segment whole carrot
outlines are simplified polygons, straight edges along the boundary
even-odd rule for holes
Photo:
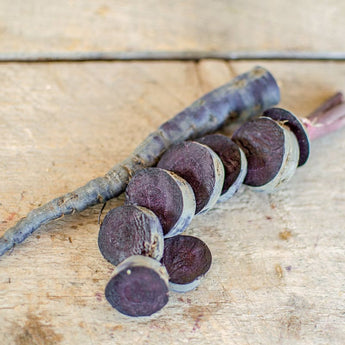
[[[99,177],[90,181],[85,185],[71,192],[50,201],[44,205],[31,211],[27,216],[23,218],[14,226],[6,231],[0,239],[0,256],[17,244],[22,242],[42,225],[60,217],[75,212],[79,212],[98,203],[102,203],[121,194],[125,189],[130,178],[137,170],[156,164],[162,153],[170,146],[188,139],[196,138],[220,128],[225,122],[236,119],[245,120],[259,114],[264,110],[278,103],[280,98],[279,89],[275,80],[269,72],[261,67],[255,67],[250,71],[239,76],[230,82],[216,89],[205,95],[171,119],[164,123],[154,132],[149,135],[134,151],[127,159],[116,165],[107,173],[103,177]]]

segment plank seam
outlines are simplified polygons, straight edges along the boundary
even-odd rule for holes
[[[270,51],[266,52],[216,52],[194,51],[166,52],[167,51],[144,52],[136,51],[138,52],[68,52],[54,53],[50,52],[42,53],[4,53],[0,54],[0,63],[22,62],[27,63],[54,62],[72,62],[95,61],[197,61],[205,59],[226,60],[230,61],[243,60],[291,60],[314,61],[330,60],[337,61],[345,61],[345,52],[299,52],[295,51],[279,52],[274,52]]]

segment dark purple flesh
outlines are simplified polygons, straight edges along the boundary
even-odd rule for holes
[[[154,270],[147,267],[139,266],[134,266],[123,270],[113,277],[108,283],[105,290],[105,297],[112,306],[120,312],[129,316],[149,316],[158,311],[168,302],[168,288],[164,280]]]
[[[192,141],[186,141],[171,147],[165,152],[158,163],[157,167],[171,171],[177,174],[188,182],[191,186],[194,192],[196,201],[196,214],[200,212],[207,204],[211,196],[214,189],[216,176],[215,176],[213,159],[207,147],[204,146]]]
[[[159,220],[151,211],[146,210],[152,214],[145,213],[139,208],[129,205],[114,208],[108,212],[101,225],[98,237],[98,246],[104,258],[114,265],[117,265],[130,256],[135,255],[144,255],[151,256],[152,233],[151,228],[155,228],[160,227]]]
[[[156,214],[160,221],[163,229],[163,233],[167,234],[176,223],[180,217],[183,210],[183,197],[180,189],[173,178],[164,170],[156,168],[149,168],[138,171],[130,181],[126,190],[126,203],[146,207]]]
[[[232,138],[242,149],[246,156],[248,163],[248,171],[244,183],[251,186],[261,186],[266,184],[272,180],[277,174],[282,165],[284,156],[284,141],[285,139],[283,129],[274,121],[268,118],[260,118],[244,123],[234,134]]]
[[[170,282],[177,284],[187,284],[192,282],[199,277],[203,276],[210,268],[212,260],[212,256],[210,251],[206,244],[198,238],[191,236],[178,235],[164,240],[164,253],[161,262],[166,267],[169,277]]]
[[[271,108],[264,111],[263,116],[269,117],[276,121],[282,121],[295,135],[298,141],[300,154],[299,159],[298,166],[305,164],[308,159],[310,152],[310,145],[307,133],[301,122],[295,115],[288,111],[280,108]]]
[[[220,158],[224,166],[225,172],[225,176],[224,183],[221,195],[228,191],[231,186],[236,180],[241,170],[241,157],[239,148],[237,144],[233,142],[230,138],[224,135],[220,134],[211,134],[195,140],[211,148]]]

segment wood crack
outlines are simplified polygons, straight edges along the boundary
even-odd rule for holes
[[[304,51],[208,51],[177,51],[173,52],[163,51],[129,51],[109,52],[87,51],[85,52],[62,52],[58,53],[52,52],[41,52],[29,53],[25,52],[3,53],[0,54],[0,63],[16,62],[18,63],[22,62],[26,63],[59,62],[97,61],[199,61],[205,59],[236,61],[241,60],[288,60],[311,61],[345,61],[345,52],[337,51],[320,52]]]

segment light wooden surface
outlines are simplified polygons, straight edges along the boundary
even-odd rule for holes
[[[288,52],[295,51],[320,52],[339,51],[345,53],[344,32],[345,2],[340,0],[293,0],[289,1],[279,0],[260,1],[254,0],[217,0],[213,1],[199,0],[178,1],[142,0],[127,1],[121,0],[95,0],[91,1],[79,0],[65,0],[53,2],[38,0],[23,1],[15,0],[1,0],[0,5],[0,54],[13,53],[43,53],[94,52],[169,51],[236,51],[240,52],[271,51],[281,51]]]
[[[160,312],[148,318],[128,318],[111,309],[103,295],[104,288],[114,269],[99,253],[97,243],[99,205],[80,214],[61,219],[43,227],[21,245],[0,259],[0,344],[184,344],[324,344],[341,345],[345,343],[345,273],[344,224],[345,194],[344,171],[345,129],[313,143],[311,157],[307,164],[298,170],[292,181],[280,191],[271,195],[257,194],[244,187],[233,199],[194,219],[187,233],[200,237],[208,244],[213,254],[212,268],[197,290],[184,294],[171,293],[168,305]],[[345,63],[257,62],[228,63],[208,60],[202,62],[14,64],[0,64],[1,93],[0,98],[0,234],[33,208],[46,201],[81,185],[90,179],[103,174],[114,164],[124,159],[146,135],[202,94],[258,64],[268,68],[278,80],[282,91],[282,105],[302,117],[339,89],[345,90]],[[105,211],[124,202],[121,197],[108,204]]]

